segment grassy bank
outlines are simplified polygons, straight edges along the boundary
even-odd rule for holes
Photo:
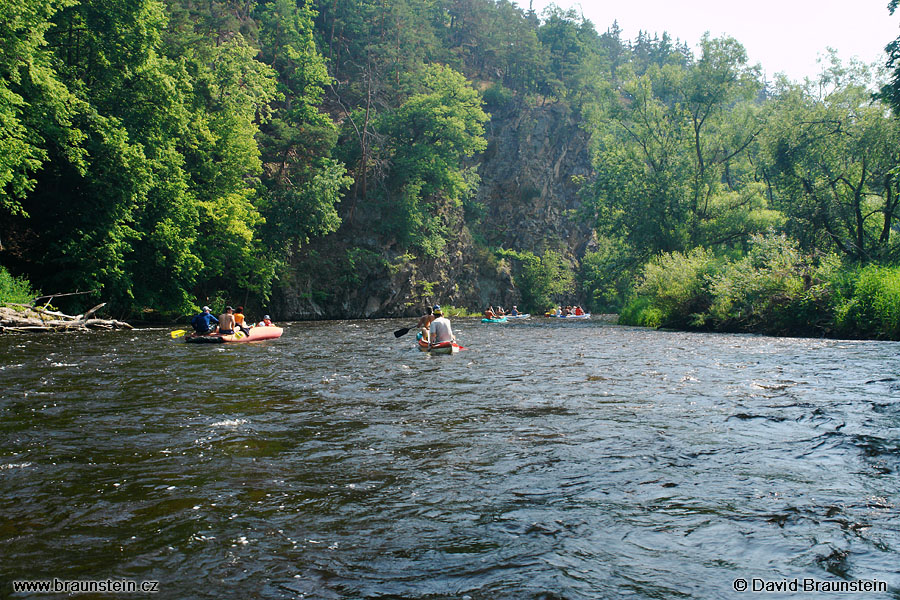
[[[900,339],[900,267],[869,264],[865,266],[845,265],[835,255],[810,255],[801,253],[794,242],[782,236],[755,236],[747,256],[734,260],[722,259],[703,249],[697,249],[687,254],[675,253],[661,255],[646,265],[629,301],[620,313],[620,323],[640,326],[797,336]]]

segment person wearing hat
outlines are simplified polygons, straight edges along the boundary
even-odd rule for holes
[[[430,326],[435,317],[433,312],[435,308],[440,309],[439,305],[434,307],[426,307],[426,314],[421,317],[418,322],[416,327],[419,329],[421,338],[428,342],[429,338]]]
[[[429,330],[429,340],[432,345],[450,341],[451,342],[456,339],[452,331],[450,321],[444,317],[440,306],[436,305],[433,310],[434,320],[431,322]]]
[[[192,318],[190,323],[193,328],[196,335],[207,335],[215,329],[212,323],[218,323],[218,319],[211,314],[211,308],[203,305],[202,312],[196,315]]]
[[[225,311],[219,318],[218,333],[224,335],[230,335],[234,334],[235,320],[233,313],[234,308],[230,306],[226,306]]]
[[[518,316],[519,313],[516,305],[513,305],[511,310],[510,313],[513,316]]]
[[[262,321],[261,321],[255,326],[260,327],[269,327],[273,326],[273,323],[269,315],[265,315]]]

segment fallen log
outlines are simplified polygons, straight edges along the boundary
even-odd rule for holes
[[[112,330],[117,329],[134,329],[130,324],[113,319],[89,318],[107,303],[102,303],[94,307],[82,315],[72,316],[38,307],[11,303],[3,303],[9,306],[20,307],[25,310],[18,310],[4,306],[0,306],[0,333],[12,332],[17,333],[71,331],[94,329]]]

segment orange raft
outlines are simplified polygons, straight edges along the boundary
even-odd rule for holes
[[[224,335],[220,334],[204,335],[203,336],[191,335],[185,336],[186,343],[231,343],[252,342],[278,338],[283,334],[283,328],[272,326],[258,326],[250,329],[249,334],[245,334],[239,331],[233,334]]]

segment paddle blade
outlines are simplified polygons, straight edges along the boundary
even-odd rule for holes
[[[396,339],[400,337],[407,334],[407,333],[414,328],[411,327],[407,328],[403,328],[393,332]]]
[[[170,333],[170,337],[174,339],[175,338],[184,336],[187,332],[186,330],[175,330]]]

